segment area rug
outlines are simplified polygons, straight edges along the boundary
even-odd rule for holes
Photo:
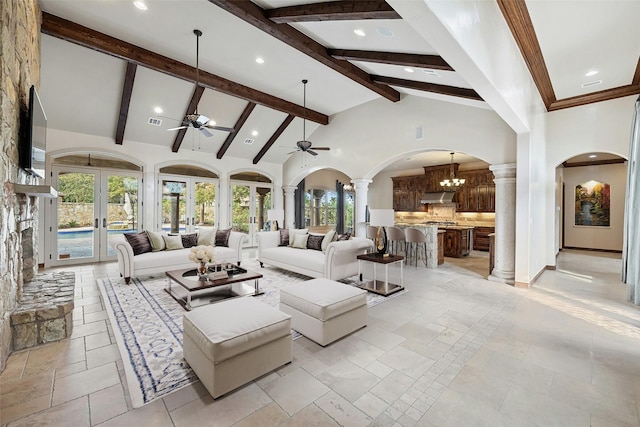
[[[182,353],[183,336],[182,318],[186,310],[164,291],[168,278],[163,274],[133,278],[130,285],[126,285],[121,278],[98,279],[98,284],[100,288],[122,358],[133,407],[139,407],[199,380],[185,362]],[[260,268],[256,260],[243,261],[243,267],[262,273],[264,277],[258,282],[265,294],[254,297],[274,307],[278,306],[280,289],[301,281],[310,280],[305,276],[272,267]],[[407,291],[406,290],[387,297],[367,293],[367,305],[371,307]],[[357,280],[345,279],[343,283],[358,285]],[[294,339],[300,336],[297,332],[292,331]]]

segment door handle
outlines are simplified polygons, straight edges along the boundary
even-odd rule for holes
[[[107,228],[107,219],[105,218],[103,218],[103,228]]]
[[[97,228],[95,229],[99,228],[99,219],[97,218],[95,218],[94,224],[94,228]]]
[[[195,217],[192,217],[191,225],[195,225]]]

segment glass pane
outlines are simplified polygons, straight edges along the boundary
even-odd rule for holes
[[[126,232],[133,232],[138,230],[138,178],[134,176],[110,175],[107,178],[107,235],[122,234]],[[111,256],[115,255],[115,251],[109,246],[107,246],[107,255]]]
[[[213,226],[215,222],[216,188],[216,184],[211,182],[195,182],[195,222],[196,226]]]
[[[162,230],[173,233],[185,232],[186,228],[186,191],[187,187],[186,182],[182,181],[166,180],[162,180]]]
[[[95,174],[83,173],[67,173],[61,172],[58,176],[58,189],[59,195],[57,217],[58,222],[57,243],[58,259],[67,259],[90,258],[94,257],[94,251],[96,235],[94,225],[95,218],[94,207]]]
[[[355,221],[354,223],[355,217],[354,213],[355,211],[355,197],[354,193],[348,192],[344,192],[344,201],[345,213],[344,211],[345,219],[344,223],[345,225],[345,232],[349,232],[353,234],[355,226]]]
[[[268,210],[271,209],[271,188],[261,188],[256,188],[255,201],[256,211],[255,215],[257,223],[257,231],[264,230],[270,230],[270,225],[268,221]]]
[[[232,185],[232,229],[239,232],[248,233],[250,225],[249,218],[250,220],[250,190],[248,186],[238,185]]]

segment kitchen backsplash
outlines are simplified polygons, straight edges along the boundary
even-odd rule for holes
[[[456,212],[455,206],[441,205],[443,206],[433,205],[429,205],[429,212],[395,212],[395,219],[396,223],[413,224],[411,223],[420,224],[429,221],[436,221],[440,222],[449,221],[454,221],[461,225],[490,226],[495,226],[495,213]]]

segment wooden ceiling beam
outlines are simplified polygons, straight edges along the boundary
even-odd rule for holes
[[[266,10],[265,16],[272,21],[279,24],[285,23],[348,20],[387,19],[401,19],[400,15],[388,4],[383,0],[361,0],[357,1],[333,1],[321,3],[315,3],[270,9]]]
[[[195,112],[205,89],[203,86],[196,86],[190,101],[184,115],[181,117],[185,118],[186,116]],[[187,128],[177,130],[176,136],[172,145],[172,152],[178,152],[181,145],[186,134]],[[181,120],[180,125],[181,125],[185,122]]]
[[[122,95],[116,131],[115,143],[119,145],[123,144],[124,135],[127,121],[128,115],[137,67],[137,65],[128,61],[126,69]]]
[[[42,12],[42,33],[113,56],[156,71],[178,78],[192,82],[196,81],[196,69],[188,65],[80,25],[48,13]],[[200,70],[199,77],[199,83],[205,87],[289,114],[299,117],[303,117],[314,122],[325,125],[329,122],[328,116],[282,99],[240,84],[216,75]]]
[[[540,94],[547,109],[556,101],[556,97],[553,88],[543,55],[526,5],[525,0],[497,0],[498,5],[511,31]]]
[[[572,167],[596,166],[600,165],[619,164],[625,163],[627,160],[623,158],[614,159],[598,160],[592,161],[572,162],[570,163],[566,161],[562,163],[563,167],[567,168]]]
[[[250,102],[245,108],[233,128],[234,132],[230,133],[225,140],[221,146],[217,153],[217,159],[222,159],[222,158],[228,149],[238,133],[256,106],[255,103]]]
[[[591,93],[558,100],[554,102],[548,107],[548,111],[553,111],[604,101],[632,95],[640,94],[640,85],[628,85],[619,87]]]
[[[292,47],[357,83],[390,100],[396,102],[400,100],[400,93],[388,86],[378,84],[372,81],[369,74],[347,61],[333,58],[324,46],[289,25],[276,24],[266,17],[266,11],[256,4],[249,0],[207,0],[215,5]]]
[[[639,58],[635,71],[634,76],[632,80],[632,85],[640,85],[640,58]]]
[[[431,55],[413,54],[389,52],[363,51],[358,50],[328,49],[329,54],[336,59],[350,60],[368,62],[407,66],[448,71],[455,71],[443,58],[437,55]]]
[[[479,94],[475,90],[466,88],[461,88],[430,83],[403,79],[391,77],[372,75],[372,79],[377,82],[401,87],[451,96],[465,98],[474,100],[483,101]]]
[[[257,164],[272,146],[285,130],[293,120],[296,117],[290,114],[283,122],[270,138],[265,144],[259,152],[253,159],[253,164]]]

